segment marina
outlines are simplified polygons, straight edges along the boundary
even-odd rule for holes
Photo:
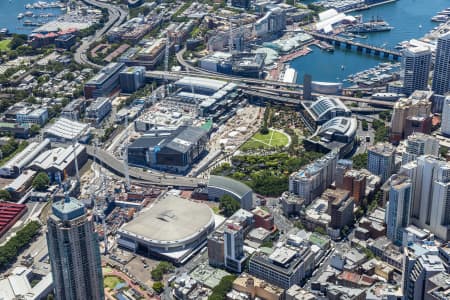
[[[439,23],[443,23],[448,21],[450,17],[450,8],[445,8],[445,9],[441,11],[437,14],[431,18],[431,21]]]
[[[19,0],[15,0],[13,1],[0,1],[0,28],[6,29],[8,33],[12,33],[27,34],[31,33],[33,29],[46,23],[57,19],[60,15],[65,13],[67,4],[59,1],[41,1]]]
[[[378,17],[377,18],[373,18],[368,22],[363,22],[362,20],[358,23],[357,24],[348,26],[345,30],[346,32],[355,34],[368,33],[380,32],[389,31],[395,28],[389,25],[389,23]]]
[[[400,68],[400,64],[398,61],[397,63],[383,62],[369,69],[352,74],[342,81],[352,83],[364,87],[369,87],[380,86],[386,83],[386,82],[398,79],[399,75]]]
[[[367,10],[350,13],[356,17],[362,15],[363,20],[371,20],[373,16],[378,16],[388,23],[394,28],[389,31],[376,32],[354,35],[343,31],[338,35],[356,42],[360,42],[371,45],[382,46],[383,48],[400,50],[413,39],[417,39],[417,43],[421,43],[418,40],[436,27],[436,23],[431,21],[431,17],[435,15],[438,11],[443,11],[449,6],[449,2],[445,0],[419,1],[410,0],[399,0],[394,2],[374,7]],[[335,52],[320,51],[314,51],[306,56],[295,59],[290,62],[290,66],[296,69],[298,74],[297,79],[297,83],[302,83],[304,74],[310,74],[314,80],[333,82],[342,82],[345,88],[355,84],[348,77],[364,70],[368,70],[376,66],[381,63],[390,62],[381,56],[368,55],[364,52],[360,52],[352,50],[348,50],[345,46],[335,48]],[[317,1],[308,0],[303,2],[305,4],[316,3]],[[345,67],[343,70],[341,66]]]

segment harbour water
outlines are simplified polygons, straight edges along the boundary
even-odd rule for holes
[[[381,46],[393,49],[399,42],[415,38],[420,38],[437,25],[430,20],[436,13],[445,8],[450,6],[450,1],[446,0],[398,0],[397,2],[381,5],[367,10],[351,13],[354,15],[362,15],[364,20],[369,21],[372,17],[376,18],[377,16],[388,22],[394,29],[386,32],[368,33],[366,39],[360,39],[364,43]],[[313,52],[306,56],[298,58],[292,61],[290,65],[298,72],[297,82],[302,83],[303,79],[303,75],[307,73],[312,75],[313,80],[318,81],[322,81],[339,82],[344,80],[347,76],[363,70],[371,68],[385,60],[381,58],[370,55],[358,53],[353,50],[349,51],[344,48],[336,48],[333,54],[313,47]],[[302,3],[311,3],[316,1],[302,1]]]
[[[61,8],[35,9],[26,9],[25,5],[29,3],[32,4],[40,1],[38,0],[0,0],[0,28],[7,28],[10,33],[15,33],[28,34],[32,32],[35,27],[28,27],[23,25],[24,20],[30,20],[34,22],[38,22],[49,21],[62,13]],[[36,14],[51,14],[56,16],[52,18],[29,18],[25,17],[20,20],[17,17],[19,13],[23,13],[26,11],[30,11]],[[45,2],[52,2],[57,0],[39,0]]]

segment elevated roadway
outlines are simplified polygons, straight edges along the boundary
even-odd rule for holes
[[[243,89],[244,94],[247,91],[257,92],[261,94],[266,96],[271,94],[281,96],[280,101],[283,102],[283,98],[287,98],[292,100],[286,102],[290,104],[295,104],[292,97],[299,99],[303,94],[303,92],[299,91],[284,89],[273,89],[262,87],[239,86]],[[336,95],[335,97],[337,97],[342,100],[347,101],[370,104],[374,105],[388,108],[392,108],[396,102],[392,101],[387,101],[370,99],[353,97],[347,96]],[[323,94],[313,93],[314,96],[328,96]],[[300,101],[298,99],[298,104]]]
[[[178,62],[185,69],[189,72],[179,72],[184,74],[184,76],[188,76],[192,72],[191,76],[201,77],[204,76],[208,78],[212,76],[219,79],[222,78],[226,80],[241,83],[260,84],[273,85],[287,87],[296,89],[300,89],[303,86],[295,83],[286,83],[277,81],[257,79],[250,78],[238,76],[229,75],[225,75],[221,73],[214,72],[205,70],[198,67],[193,66],[184,60],[183,55],[187,48],[184,48],[175,54]]]
[[[126,20],[128,13],[120,7],[120,6],[94,0],[84,0],[82,1],[88,5],[93,6],[99,8],[104,8],[108,10],[108,20],[103,27],[95,32],[93,36],[88,37],[83,40],[81,44],[76,50],[74,55],[74,59],[77,63],[87,65],[95,69],[101,69],[103,66],[94,63],[89,60],[86,54],[86,52],[94,42],[101,40],[106,33],[113,27],[118,26]]]
[[[137,168],[129,167],[129,176],[134,179],[135,182],[144,183],[159,186],[169,186],[192,189],[197,187],[202,184],[206,184],[203,179],[163,174],[150,173]],[[96,148],[88,145],[87,150],[88,157],[94,158],[104,166],[116,174],[124,177],[125,171],[123,163],[111,154],[105,150]]]
[[[257,92],[262,92],[260,96],[266,96],[269,94],[281,96],[273,100],[277,101],[284,102],[290,104],[297,104],[301,101],[294,101],[291,97],[300,98],[303,94],[302,89],[302,85],[285,83],[276,81],[270,81],[232,76],[216,73],[206,73],[175,72],[153,71],[146,71],[145,76],[149,78],[158,79],[178,80],[186,76],[191,76],[203,78],[208,78],[234,82],[245,91],[251,92],[252,96],[257,96]],[[337,95],[341,100],[371,104],[388,108],[393,107],[394,102],[353,97]],[[320,96],[325,94],[312,93],[315,96]],[[289,94],[289,97],[284,96]]]

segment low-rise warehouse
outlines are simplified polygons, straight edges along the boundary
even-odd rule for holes
[[[49,148],[50,148],[50,139],[44,139],[41,143],[35,142],[30,143],[26,148],[15,156],[4,165],[0,169],[0,176],[5,177],[17,177],[29,163],[41,153]]]
[[[44,131],[44,136],[48,138],[53,142],[60,142],[64,143],[68,142],[72,142],[73,140],[85,143],[89,140],[90,136],[90,128],[89,124],[86,124],[64,118],[59,118],[57,121]]]
[[[44,172],[49,175],[50,181],[60,183],[68,176],[74,176],[76,173],[75,155],[80,169],[86,162],[88,158],[85,145],[77,144],[75,146],[71,145],[66,148],[58,147],[44,152],[35,159],[30,165],[31,169]]]

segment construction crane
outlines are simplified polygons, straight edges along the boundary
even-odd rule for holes
[[[125,117],[125,130],[124,147],[124,151],[123,158],[125,178],[126,180],[125,184],[125,188],[128,192],[131,186],[130,183],[129,169],[128,162],[128,144],[129,140],[128,129],[128,113]]]
[[[169,58],[170,54],[170,37],[169,32],[167,32],[165,49],[164,62],[164,84],[166,85],[167,91],[167,96],[169,94],[168,81],[167,75],[168,71]]]
[[[232,23],[231,19],[230,17],[229,24],[229,50],[230,54],[232,53],[233,49],[233,40]]]
[[[76,174],[77,183],[78,185],[80,184],[80,180],[79,169],[77,157],[76,150],[76,144],[78,144],[78,140],[79,134],[75,134],[73,138],[72,139],[72,143],[74,159]],[[71,130],[72,132],[72,127]]]
[[[103,208],[99,205],[97,197],[105,194],[106,186],[106,180],[105,175],[102,170],[102,169],[101,165],[99,171],[99,176],[100,182],[97,190],[93,193],[94,195],[91,194],[92,198],[93,196],[94,205],[93,209],[94,213],[94,217],[98,223],[101,219],[103,229],[104,243],[104,254],[106,255],[108,251],[107,226],[106,228],[106,217],[104,213],[104,208]]]

